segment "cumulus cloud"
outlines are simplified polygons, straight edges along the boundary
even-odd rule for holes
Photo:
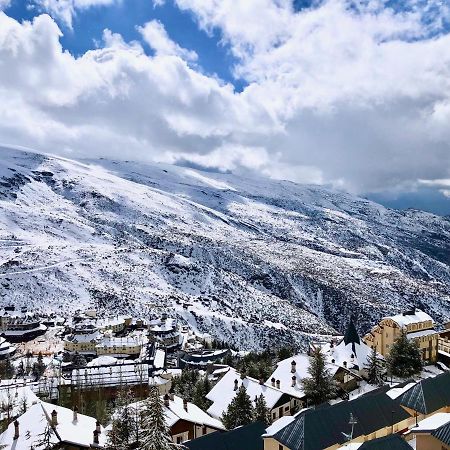
[[[104,6],[112,4],[119,0],[34,0],[35,4],[42,9],[65,23],[70,28],[72,28],[72,20],[77,11],[89,8],[95,6]],[[8,1],[6,0],[0,0],[0,1]]]
[[[198,59],[198,56],[196,52],[182,48],[169,37],[162,23],[156,20],[148,21],[144,26],[138,28],[138,30],[147,44],[155,51],[156,55],[171,56],[179,56],[184,59],[194,61]]]
[[[11,0],[0,0],[0,10],[6,9],[6,8],[10,6],[11,2]]]
[[[299,12],[293,11],[291,0],[175,0],[178,7],[191,13],[206,32],[217,30],[235,58],[234,73],[248,84],[242,93],[235,92],[233,86],[203,73],[199,66],[190,64],[197,59],[197,53],[183,48],[171,39],[160,22],[152,21],[139,28],[143,42],[125,42],[121,36],[106,30],[101,46],[77,58],[60,47],[61,30],[48,15],[39,16],[32,22],[19,23],[0,12],[0,140],[65,154],[121,157],[191,163],[221,170],[251,170],[278,178],[317,183],[327,183],[356,192],[374,192],[386,189],[408,189],[419,183],[418,179],[450,179],[450,36],[443,27],[445,10],[438,14],[420,6],[420,0],[404,1],[411,6],[400,10],[385,7],[383,0],[353,3],[345,0],[325,0]],[[154,56],[147,56],[142,47],[145,43],[153,48]],[[72,0],[73,11],[82,4]],[[88,7],[95,0],[86,0],[83,7]]]

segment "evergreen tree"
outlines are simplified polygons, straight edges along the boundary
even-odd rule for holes
[[[87,361],[84,355],[80,354],[77,352],[76,351],[73,357],[72,363],[76,368],[84,367],[87,365]]]
[[[142,438],[139,445],[139,450],[169,450],[182,448],[178,445],[173,443],[170,433],[165,421],[164,404],[157,387],[151,385],[149,393],[149,396],[144,402],[142,410]]]
[[[121,389],[118,394],[116,401],[117,411],[113,416],[111,429],[107,434],[107,443],[106,448],[109,450],[127,450],[132,448],[132,436],[134,428],[134,412],[130,404],[133,400],[133,398],[130,390]]]
[[[193,396],[193,403],[201,409],[206,410],[211,406],[211,402],[205,397],[211,389],[211,384],[209,380],[207,375],[203,376],[205,377],[199,379],[195,385]]]
[[[408,340],[406,331],[402,330],[400,335],[391,347],[390,352],[387,358],[387,364],[389,372],[391,375],[402,378],[407,378],[420,372],[422,368],[422,362],[419,347],[415,342]]]
[[[13,378],[13,377],[15,373],[15,368],[12,363],[10,357],[8,356],[1,364],[1,376],[4,378],[9,379]]]
[[[41,352],[39,352],[37,360],[33,365],[32,372],[33,376],[37,379],[42,378],[40,377],[44,374],[46,366],[43,361],[43,357]]]
[[[264,396],[261,393],[260,396],[255,398],[255,421],[258,421],[263,423],[267,426],[271,424],[270,417],[270,411],[267,406]]]
[[[325,358],[320,347],[318,347],[313,353],[308,370],[310,376],[303,379],[301,381],[305,395],[311,404],[318,405],[331,399],[336,395],[336,386],[326,366]]]
[[[247,393],[245,386],[241,385],[235,396],[222,416],[222,421],[225,427],[230,430],[240,426],[249,424],[253,421],[254,413],[254,409],[250,398]]]
[[[367,373],[368,383],[374,385],[382,385],[383,383],[382,379],[383,367],[383,363],[377,354],[375,346],[372,346],[372,350],[370,354],[367,359],[367,362],[365,366]]]

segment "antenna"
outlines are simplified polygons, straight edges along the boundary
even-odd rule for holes
[[[354,431],[354,427],[358,422],[356,417],[351,413],[350,412],[349,425],[351,425],[351,433],[349,434],[342,432],[341,432],[347,441],[351,441],[353,438]]]

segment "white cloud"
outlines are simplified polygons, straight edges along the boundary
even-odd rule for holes
[[[143,27],[138,27],[138,30],[147,44],[155,51],[156,55],[165,56],[179,56],[184,59],[190,61],[194,61],[198,59],[198,56],[196,52],[185,49],[181,47],[176,43],[170,39],[162,23],[156,20],[148,21]]]
[[[3,10],[10,6],[11,2],[11,0],[0,0],[0,10]]]
[[[70,28],[72,28],[72,21],[77,10],[81,10],[96,6],[104,6],[112,4],[120,0],[33,0],[37,5],[54,17],[62,21]],[[1,2],[6,0],[0,0]]]
[[[230,85],[208,76],[186,62],[195,60],[196,54],[172,41],[160,22],[152,21],[139,29],[145,42],[155,50],[155,57],[147,56],[138,42],[125,43],[120,35],[105,32],[103,45],[77,58],[62,49],[59,43],[61,31],[49,16],[42,15],[32,23],[19,23],[0,14],[0,140],[53,152],[173,161],[190,161],[195,164],[231,170],[253,170],[278,178],[317,183],[328,183],[357,192],[385,190],[414,185],[418,179],[450,179],[450,35],[442,31],[427,39],[428,32],[439,30],[438,20],[424,21],[423,11],[416,7],[404,13],[382,8],[381,0],[352,10],[344,0],[329,0],[314,8],[295,13],[289,0],[175,0],[180,8],[191,11],[205,30],[218,29],[236,59],[235,73],[250,83],[242,93],[236,93]]]

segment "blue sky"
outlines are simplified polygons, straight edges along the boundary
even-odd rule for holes
[[[252,173],[304,183],[321,184],[363,195],[395,207],[415,207],[450,215],[450,4],[438,0],[23,0],[0,0],[0,143],[22,145],[71,157],[97,156],[187,164],[208,169]]]

